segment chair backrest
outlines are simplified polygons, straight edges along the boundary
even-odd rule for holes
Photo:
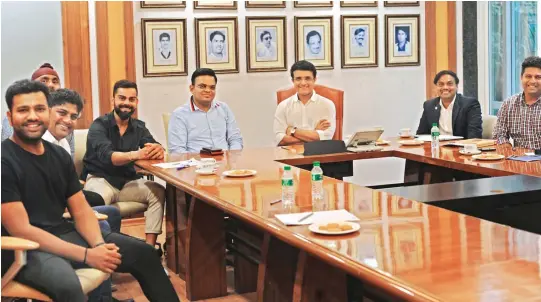
[[[333,136],[333,140],[342,140],[343,122],[343,107],[344,91],[338,89],[332,88],[322,85],[315,85],[314,89],[317,94],[322,96],[330,100],[334,103],[336,111],[336,127],[335,132]],[[277,91],[277,102],[278,104],[296,93],[296,89],[293,87],[286,89]]]
[[[88,133],[88,129],[75,129],[74,132],[75,147],[74,162],[77,174],[80,176],[82,171],[83,165],[83,159],[86,152],[87,137]]]
[[[165,150],[168,150],[168,128],[171,115],[171,113],[163,113],[162,116],[163,123],[165,131],[165,147],[164,145]]]
[[[493,135],[493,131],[496,123],[497,122],[497,118],[496,116],[488,115],[483,115],[482,118],[482,129],[483,127],[482,138],[485,139],[492,139]]]

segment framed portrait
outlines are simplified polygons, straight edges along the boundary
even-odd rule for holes
[[[332,7],[333,5],[333,1],[294,1],[294,6],[295,8],[312,7]]]
[[[347,16],[341,15],[341,39],[342,43],[341,62],[342,68],[378,67],[378,40],[377,42],[378,32],[377,28],[378,22],[377,15]]]
[[[343,7],[377,7],[378,5],[378,1],[357,1],[341,0],[340,2],[340,6]]]
[[[286,6],[286,1],[245,1],[245,7],[248,8],[285,8]]]
[[[236,10],[237,8],[237,1],[231,1],[217,0],[213,1],[209,0],[205,0],[201,1],[194,1],[194,9],[217,9],[232,10]]]
[[[420,65],[420,31],[419,24],[420,16],[418,15],[386,15],[385,18],[385,40],[386,47],[385,62],[385,66],[389,67],[400,66],[416,66]]]
[[[391,199],[389,215],[395,217],[422,217],[421,203],[416,201],[396,196],[393,195]]]
[[[247,72],[279,71],[283,71],[287,70],[286,40],[286,16],[282,17],[246,17],[246,22],[247,60]]]
[[[401,7],[416,6],[420,6],[419,1],[384,1],[384,6],[387,7]]]
[[[168,1],[140,1],[140,7],[143,8],[182,8],[186,7],[186,5],[185,1],[182,1],[170,0]]]
[[[296,61],[303,60],[307,60],[314,64],[319,69],[333,69],[333,16],[324,16],[322,17],[295,17],[294,21],[295,27],[295,55]]]
[[[143,73],[144,77],[178,76],[187,75],[187,54],[186,31],[186,19],[142,19],[141,27],[142,31]]]
[[[400,225],[402,224],[396,224],[389,227],[391,235],[391,258],[395,272],[412,271],[425,268],[424,238],[422,229],[423,225],[422,223],[410,222],[411,223]]]
[[[224,17],[222,18],[215,17],[211,18],[195,18],[195,25],[196,47],[196,64],[197,68],[211,68],[217,73],[235,73],[239,72],[238,52],[237,17]]]

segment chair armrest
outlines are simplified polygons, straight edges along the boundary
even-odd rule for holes
[[[137,174],[145,176],[153,175],[152,174],[145,170],[141,168],[137,167],[135,169]]]
[[[95,211],[94,210],[94,214],[95,214],[98,221],[107,220],[108,216],[104,214],[99,213]],[[71,214],[69,212],[65,212],[63,215],[63,218],[68,219],[72,219]]]
[[[23,250],[21,251],[33,250],[38,249],[40,245],[36,242],[17,237],[3,236],[1,238],[1,249],[4,250]]]

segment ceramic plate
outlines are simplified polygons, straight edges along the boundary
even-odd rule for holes
[[[381,141],[376,141],[376,145],[386,145],[390,144],[390,141],[384,140],[379,140]]]
[[[223,175],[230,177],[245,177],[252,176],[257,174],[257,170],[239,169],[237,170],[231,170],[223,172]]]
[[[337,224],[342,225],[340,226],[347,225],[351,226],[351,229],[347,230],[339,231],[333,231],[323,230],[319,228],[322,226],[326,226],[330,223],[316,223],[312,224],[309,226],[309,230],[315,233],[326,235],[340,235],[352,233],[357,231],[360,229],[360,225],[356,223],[352,222],[338,222]]]
[[[216,173],[216,170],[211,170],[213,171],[207,170],[206,170],[199,169],[195,170],[195,173],[202,175],[211,175]]]
[[[403,140],[399,141],[399,144],[407,146],[418,146],[423,144],[424,142],[420,140]]]
[[[478,160],[482,160],[491,161],[500,160],[505,158],[505,156],[498,154],[492,153],[489,153],[485,154],[473,155],[472,158]]]
[[[463,155],[475,155],[483,153],[479,150],[474,151],[472,152],[468,152],[462,149],[458,151],[460,152],[459,153]]]

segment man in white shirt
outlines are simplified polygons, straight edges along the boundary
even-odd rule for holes
[[[314,65],[307,61],[303,60],[297,62],[292,65],[290,73],[292,78],[292,82],[298,93],[281,102],[276,109],[274,123],[275,140],[277,145],[288,145],[321,140],[329,140],[333,137],[336,125],[336,109],[332,101],[315,93],[314,88],[316,80],[317,71]]]

